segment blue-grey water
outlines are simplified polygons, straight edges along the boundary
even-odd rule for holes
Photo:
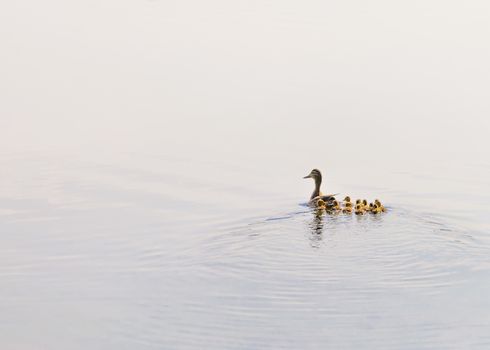
[[[24,0],[0,3],[0,348],[9,350],[124,349],[220,349],[490,349],[490,104],[490,49],[489,2],[481,1],[452,2],[432,0],[406,2],[308,1],[87,0],[82,2]],[[305,206],[314,185],[302,177],[317,167],[324,173],[323,191],[353,198],[381,199],[389,210],[380,216],[320,215]]]
[[[390,209],[384,215],[317,215],[304,205],[313,184],[302,179],[303,169],[293,169],[288,173],[230,163],[211,163],[158,156],[126,155],[104,162],[31,154],[2,155],[1,218],[0,290],[2,314],[0,332],[3,349],[267,349],[366,348],[377,349],[488,348],[490,344],[490,240],[488,234],[488,171],[467,182],[455,176],[430,175],[421,170],[385,172],[382,177],[406,186],[378,185],[368,173],[356,182],[355,174],[338,179],[339,187],[352,185],[352,191],[382,198]],[[478,175],[481,165],[467,171]],[[451,186],[452,192],[439,192]]]

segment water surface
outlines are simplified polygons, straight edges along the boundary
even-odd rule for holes
[[[31,349],[44,348],[170,348],[189,349],[316,348],[328,345],[337,348],[486,348],[490,343],[487,330],[490,323],[488,294],[490,273],[488,219],[466,224],[467,214],[444,204],[427,211],[419,201],[448,201],[443,197],[416,195],[408,196],[404,189],[395,190],[364,185],[362,190],[388,200],[389,212],[380,216],[318,215],[304,205],[304,197],[278,190],[259,191],[264,185],[259,174],[245,167],[221,166],[219,178],[200,178],[189,172],[184,162],[157,157],[141,157],[136,163],[131,156],[101,163],[56,157],[24,155],[5,155],[3,164],[1,207],[2,252],[1,257],[2,343],[9,348]],[[435,179],[418,174],[393,174],[385,175],[401,181],[415,178],[418,185],[435,186]],[[290,184],[299,183],[309,190],[311,185],[301,178],[283,175]],[[471,195],[467,193],[452,193],[451,199]],[[469,203],[467,207],[478,211],[479,206]],[[200,169],[207,170],[201,161]]]

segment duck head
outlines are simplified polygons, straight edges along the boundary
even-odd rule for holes
[[[314,169],[308,174],[310,175],[305,176],[304,179],[308,178],[312,178],[316,181],[318,179],[319,179],[321,183],[322,176],[321,173],[318,169]]]
[[[312,194],[311,199],[315,197],[320,195],[320,186],[322,181],[322,177],[321,173],[318,169],[314,169],[310,172],[311,173],[303,178],[307,179],[305,178],[310,178],[314,179],[315,183],[315,189],[313,193]]]

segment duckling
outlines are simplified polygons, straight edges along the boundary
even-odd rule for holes
[[[355,208],[355,212],[353,212],[357,215],[363,215],[365,212],[361,204],[357,204]]]
[[[353,213],[352,212],[352,207],[352,203],[350,203],[351,205],[347,206],[346,205],[343,209],[342,207],[342,213],[349,214]]]
[[[358,205],[361,211],[364,213],[366,212],[368,208],[367,203],[367,202],[364,198],[362,201],[361,199]]]
[[[374,208],[374,204],[372,203],[373,202],[369,203],[369,205],[367,209],[368,212],[372,212]]]
[[[331,209],[334,211],[341,211],[342,209],[338,201],[336,199],[334,202],[333,200],[333,205]]]
[[[322,181],[322,176],[321,172],[317,169],[314,169],[310,172],[311,173],[303,178],[313,178],[315,182],[315,188],[310,198],[310,204],[316,199],[318,198],[323,200],[324,202],[329,203],[327,202],[331,202],[336,199],[335,198],[333,194],[327,195],[323,195],[321,191],[320,192],[320,188]]]
[[[316,207],[320,209],[324,209],[326,208],[326,204],[324,200],[320,199],[317,199],[315,205],[316,203]]]
[[[382,210],[378,204],[376,203],[375,202],[373,209],[370,211],[374,214],[378,214],[382,212]]]
[[[375,199],[375,202],[382,212],[386,212],[386,209],[381,203],[378,199]]]
[[[343,201],[343,208],[341,208],[342,212],[348,214],[352,213],[353,207],[353,203],[351,202],[351,198],[348,196],[346,196]]]

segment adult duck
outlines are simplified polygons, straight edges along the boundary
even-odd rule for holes
[[[305,179],[307,178],[311,178],[314,180],[315,184],[315,188],[310,198],[310,204],[316,204],[316,202],[320,199],[326,203],[328,204],[332,204],[335,199],[334,195],[323,195],[320,190],[320,188],[322,181],[322,176],[321,172],[317,169],[313,169],[310,173],[310,174],[304,177]]]

